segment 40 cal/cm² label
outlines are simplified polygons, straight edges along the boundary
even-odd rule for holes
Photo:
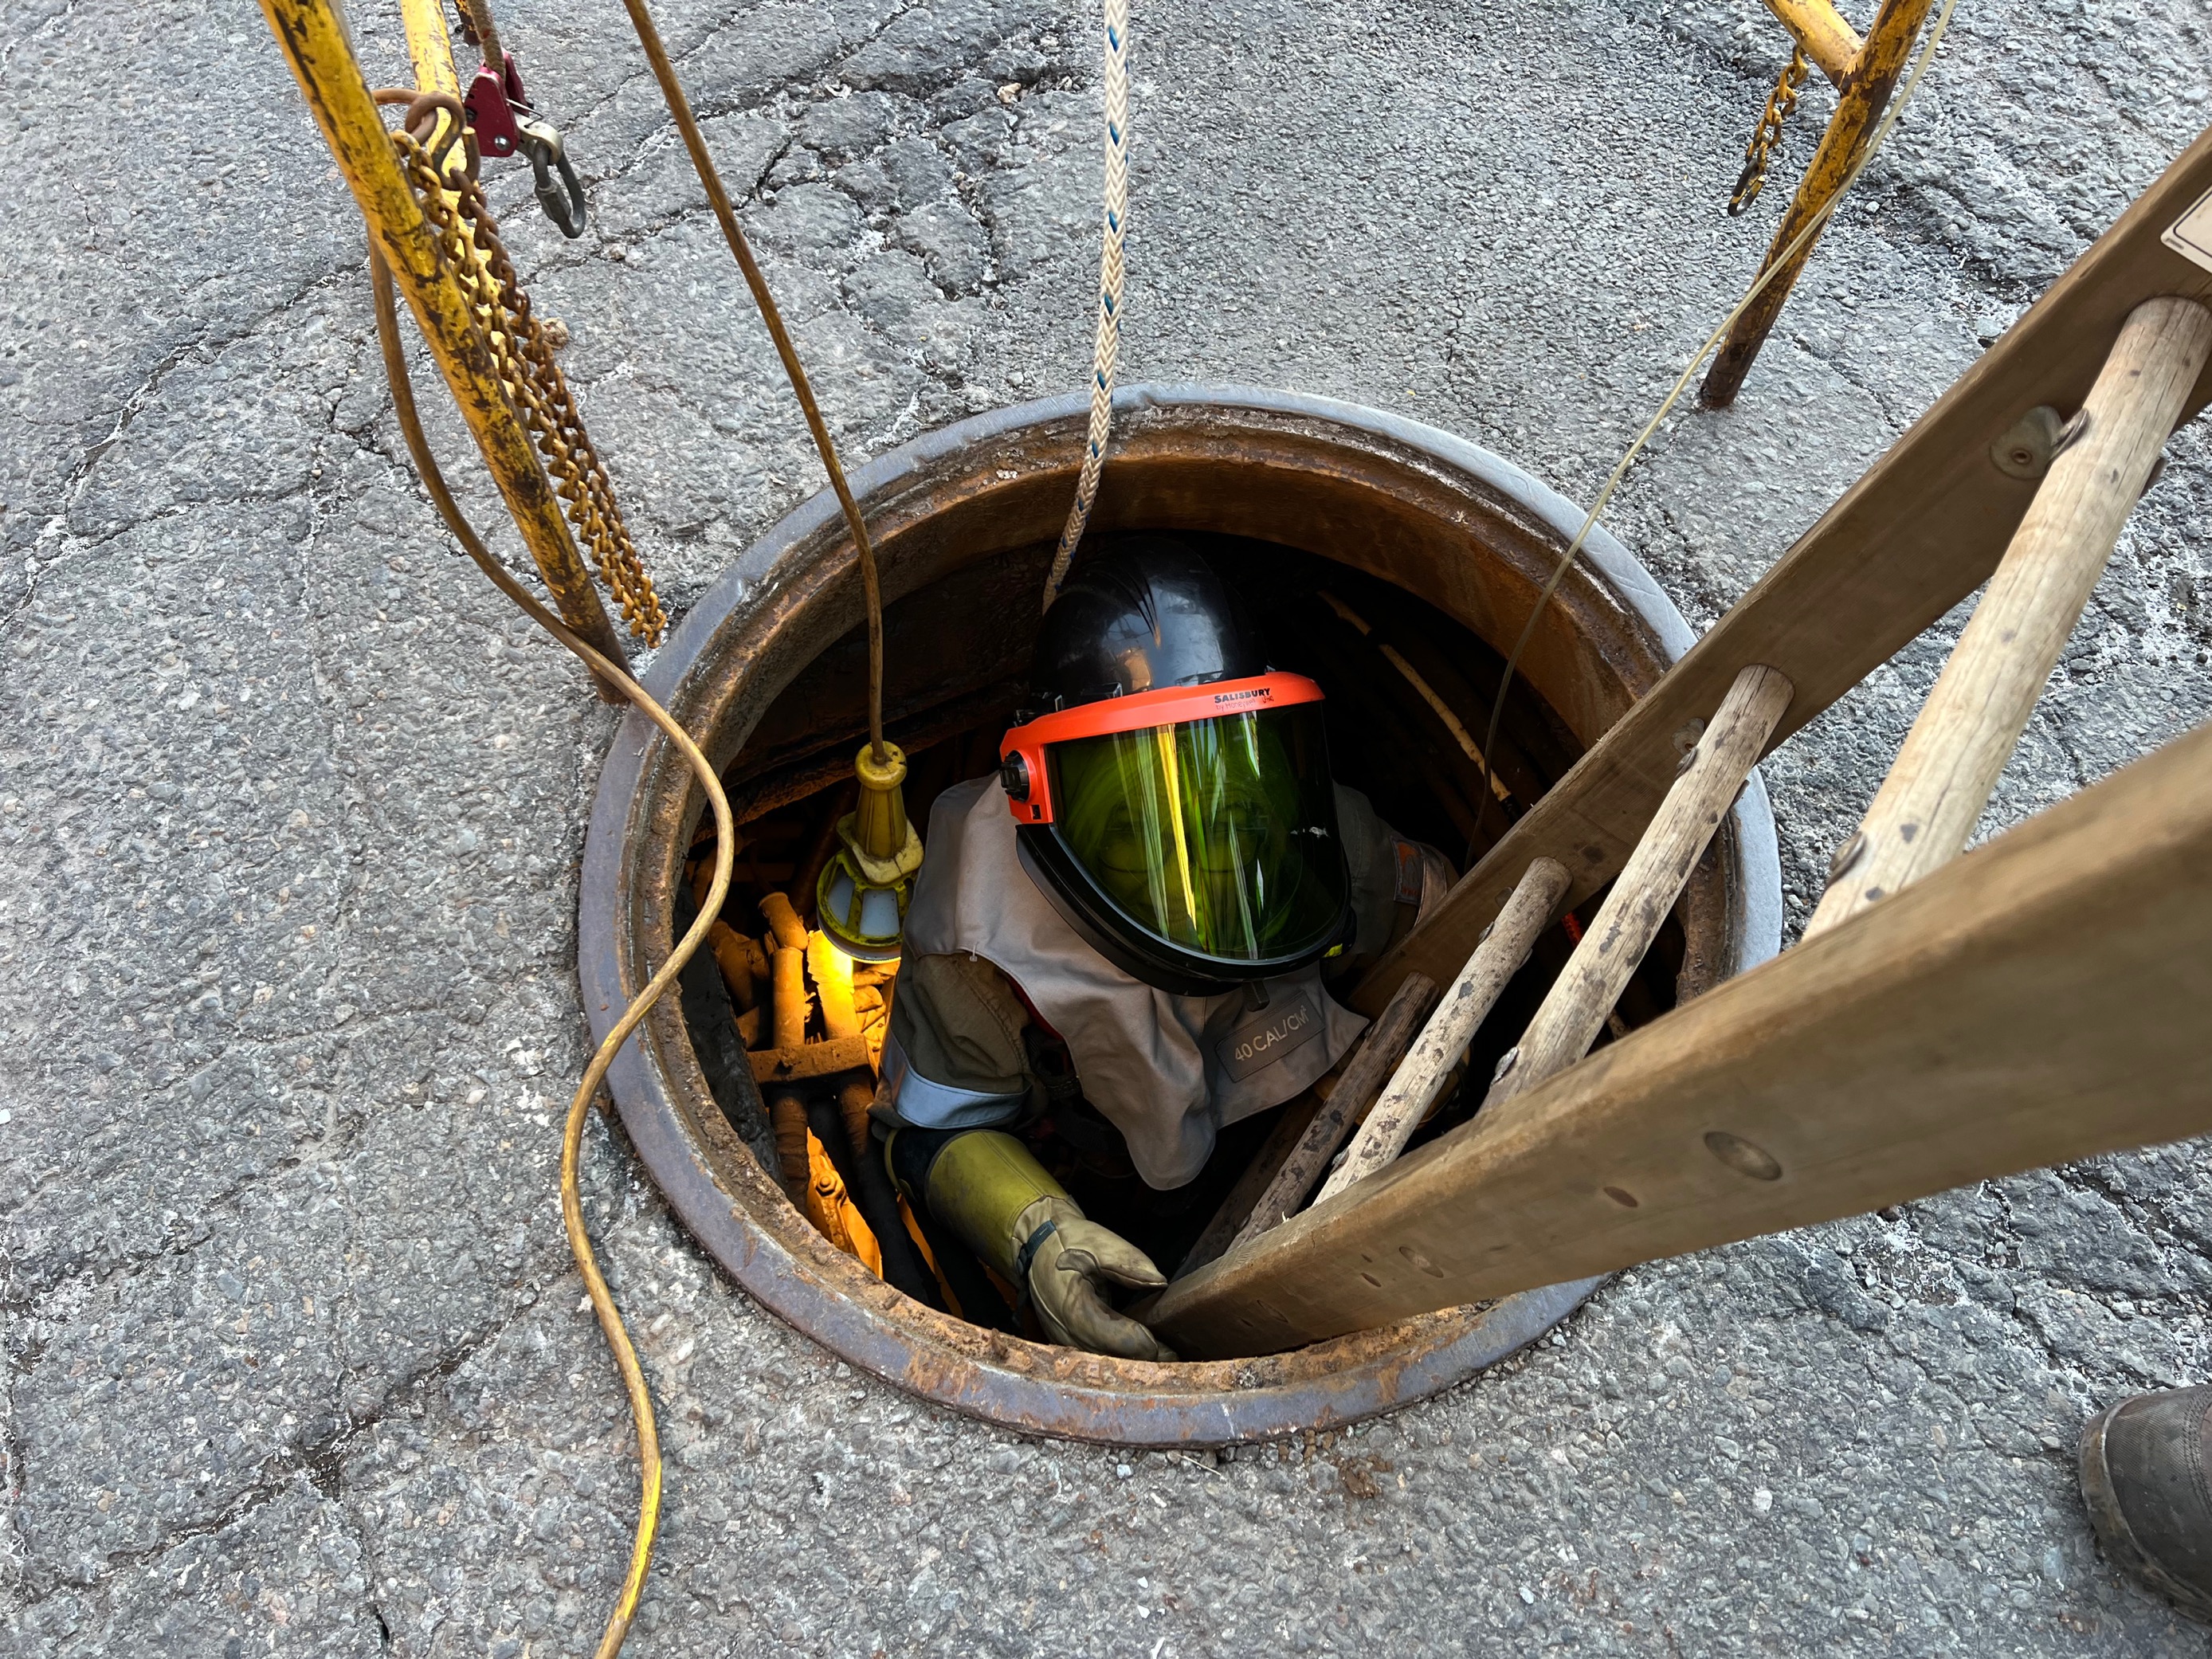
[[[1302,994],[1263,1010],[1241,1024],[1217,1044],[1216,1052],[1223,1066],[1232,1079],[1241,1083],[1265,1066],[1274,1064],[1321,1033],[1323,1028],[1322,1016],[1309,997]]]

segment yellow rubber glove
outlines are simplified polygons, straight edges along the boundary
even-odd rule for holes
[[[1140,1289],[1160,1289],[1167,1281],[1150,1259],[1119,1235],[1085,1218],[1082,1210],[1016,1138],[999,1131],[976,1130],[953,1137],[938,1154],[928,1173],[927,1200],[933,1212],[1012,1284],[1027,1292],[1048,1336],[1060,1344],[1133,1359],[1167,1361],[1176,1358],[1146,1327],[1112,1309],[1102,1291],[1105,1283]]]

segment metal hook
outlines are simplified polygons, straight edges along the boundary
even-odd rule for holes
[[[516,124],[523,148],[533,167],[535,195],[543,210],[565,237],[573,240],[581,236],[587,225],[587,210],[583,187],[567,157],[561,135],[550,124],[517,111]],[[557,168],[559,183],[552,177]]]
[[[373,89],[371,96],[379,106],[405,106],[401,125],[425,150],[433,170],[443,174],[444,164],[455,143],[463,138],[468,125],[462,101],[450,94],[420,92],[413,88],[380,88]],[[451,118],[442,140],[433,144],[436,133],[435,115],[442,112]],[[475,174],[474,155],[471,155],[470,173]]]
[[[414,99],[408,106],[403,125],[421,142],[428,142],[425,132],[417,129],[428,122],[434,133],[434,114],[443,112],[449,117],[442,140],[428,150],[432,169],[442,176],[447,159],[455,143],[460,141],[468,126],[462,101],[449,94],[425,93]]]

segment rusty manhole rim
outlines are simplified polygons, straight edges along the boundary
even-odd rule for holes
[[[621,1053],[607,1080],[629,1138],[655,1184],[692,1237],[755,1300],[842,1359],[925,1399],[1019,1431],[1135,1447],[1231,1443],[1338,1426],[1433,1396],[1534,1342],[1574,1311],[1601,1277],[1525,1291],[1485,1308],[1452,1308],[1276,1357],[1158,1366],[1042,1346],[972,1326],[908,1299],[821,1239],[738,1139],[708,1093],[672,994]],[[653,841],[666,859],[671,802],[689,794],[688,774],[654,728],[634,713],[618,727],[593,801],[581,875],[578,975],[594,1041],[601,1038],[640,981],[646,952],[669,948],[666,884],[653,888],[641,843]],[[1319,398],[1225,385],[1130,386],[1115,395],[1117,444],[1154,421],[1199,416],[1340,434],[1484,499],[1522,527],[1564,548],[1581,522],[1581,510],[1510,463],[1452,434],[1371,409]],[[744,552],[688,611],[642,678],[647,689],[696,733],[711,669],[737,684],[759,659],[726,661],[775,605],[824,596],[849,563],[836,500],[825,489],[800,504]],[[995,448],[1052,452],[1071,489],[1087,400],[1078,393],[994,410],[917,437],[852,474],[851,487],[872,519],[924,481],[980,477]],[[1775,955],[1783,921],[1778,854],[1769,801],[1756,770],[1734,806],[1724,851],[1729,914],[1723,977]],[[1591,534],[1581,561],[1586,579],[1662,664],[1687,650],[1694,634],[1644,567],[1601,526]],[[719,767],[743,739],[715,729],[707,747]],[[887,600],[932,578],[897,586],[885,561]],[[662,829],[647,822],[657,791]]]

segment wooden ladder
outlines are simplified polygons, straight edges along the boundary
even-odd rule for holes
[[[1351,996],[1377,1024],[1226,1253],[1175,1282],[1148,1316],[1191,1357],[1251,1354],[1909,1200],[1975,1181],[2212,1129],[2212,726],[2203,727],[1962,858],[1959,857],[2171,433],[2212,400],[2212,271],[2179,228],[2212,216],[2212,131],[2208,131],[1490,853]],[[1986,580],[1990,583],[1796,948],[1591,1054],[1589,1049],[1754,763]],[[1613,888],[1471,1121],[1407,1158],[1397,1156],[1536,937],[1560,912],[1611,881]],[[1362,1109],[1366,1120],[1312,1208],[1286,1217]]]

